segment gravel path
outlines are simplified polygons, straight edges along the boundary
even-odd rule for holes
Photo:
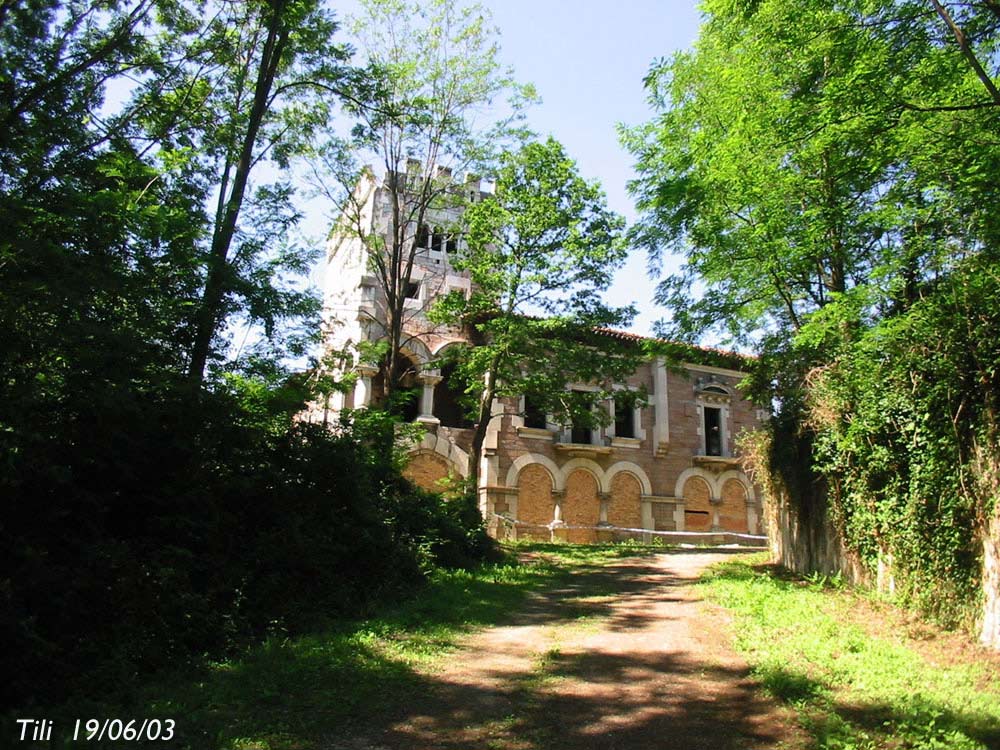
[[[723,612],[702,600],[692,583],[706,566],[728,557],[724,551],[667,553],[625,558],[600,566],[581,566],[564,586],[540,592],[509,618],[509,624],[489,628],[466,638],[444,666],[426,675],[426,686],[395,719],[337,747],[346,750],[401,750],[444,749],[534,750],[568,748],[640,750],[656,748],[731,750],[750,748],[798,748],[807,746],[804,734],[795,728],[790,714],[763,695],[748,676],[746,665],[730,648],[731,628]]]

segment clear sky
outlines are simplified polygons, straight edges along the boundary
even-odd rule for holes
[[[689,47],[696,38],[700,19],[694,0],[483,0],[501,34],[502,58],[515,69],[518,79],[535,84],[543,102],[528,112],[529,124],[542,135],[552,135],[564,144],[586,178],[599,180],[607,193],[610,207],[626,216],[630,223],[636,218],[633,204],[624,187],[633,174],[631,157],[617,144],[616,123],[635,124],[648,120],[652,114],[641,83],[652,61]],[[664,315],[652,302],[654,283],[647,278],[644,254],[635,250],[607,296],[613,304],[636,302],[641,310],[632,330],[648,335],[652,322]]]

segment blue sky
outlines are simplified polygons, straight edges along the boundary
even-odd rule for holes
[[[479,0],[490,11],[500,32],[502,62],[513,67],[518,81],[534,83],[543,102],[527,111],[528,124],[543,137],[551,135],[563,143],[586,178],[599,180],[607,194],[610,207],[634,221],[636,212],[624,186],[633,175],[632,157],[619,146],[616,129],[618,123],[638,124],[651,118],[642,81],[653,60],[690,47],[697,35],[700,18],[694,0],[521,0]],[[630,330],[649,335],[653,322],[665,314],[651,302],[655,283],[647,277],[645,254],[635,250],[606,295],[609,302],[620,305],[636,303],[641,311]],[[325,235],[326,229],[310,207],[303,231],[315,236]],[[357,6],[354,0],[331,0],[339,16],[349,15]]]
[[[617,144],[616,123],[636,124],[648,120],[651,114],[641,82],[653,60],[690,47],[698,34],[699,16],[694,0],[574,0],[484,0],[501,32],[502,58],[515,69],[518,79],[535,83],[543,102],[528,113],[529,124],[542,135],[551,134],[564,144],[585,177],[601,181],[611,207],[626,216],[630,223],[636,218],[633,205],[624,188],[633,174],[631,157]],[[647,278],[644,254],[635,250],[607,296],[615,304],[637,303],[641,312],[631,330],[648,335],[652,322],[664,315],[652,304],[653,282]]]

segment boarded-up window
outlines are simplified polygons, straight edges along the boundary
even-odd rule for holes
[[[624,528],[641,528],[641,485],[635,476],[626,472],[620,472],[613,477],[611,484],[611,495],[608,507],[608,522],[613,525]]]
[[[446,459],[436,454],[426,453],[420,453],[412,457],[402,474],[416,485],[426,490],[437,492],[442,491],[441,481],[448,476],[450,467]]]
[[[719,509],[721,527],[727,531],[746,533],[748,529],[747,520],[747,495],[744,485],[738,480],[730,478],[723,485],[721,498],[722,502]]]
[[[517,519],[523,523],[533,525],[518,530],[519,535],[534,536],[549,539],[548,531],[544,529],[554,518],[555,503],[552,494],[552,482],[548,471],[540,465],[532,464],[523,468],[518,475],[518,496]]]
[[[578,468],[567,477],[565,496],[563,504],[563,520],[570,526],[580,526],[595,527],[599,520],[600,514],[600,507],[597,494],[598,486],[594,477],[588,472]],[[591,529],[569,529],[567,533],[567,539],[572,542],[589,542],[596,540],[596,532]]]
[[[705,479],[699,477],[689,477],[684,485],[683,492],[685,503],[685,531],[710,531],[712,523],[711,490]]]
[[[652,510],[654,525],[654,529],[658,531],[671,531],[676,530],[675,511],[675,505],[666,503],[652,503]]]
[[[685,510],[685,531],[711,531],[711,514],[707,511],[693,511]]]

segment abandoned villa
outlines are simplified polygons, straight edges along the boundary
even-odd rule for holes
[[[508,534],[582,542],[614,538],[615,530],[672,531],[762,533],[761,493],[743,472],[735,450],[738,433],[757,428],[765,415],[741,395],[737,387],[743,373],[721,366],[692,347],[690,361],[669,369],[661,357],[645,362],[615,390],[645,392],[645,400],[614,399],[605,405],[611,420],[597,428],[558,424],[523,398],[497,400],[487,434],[479,476],[480,506],[492,530]],[[433,489],[447,475],[468,476],[472,430],[458,403],[448,367],[439,368],[438,361],[445,348],[465,342],[460,331],[431,326],[424,314],[437,295],[470,288],[470,279],[452,267],[449,260],[461,249],[461,241],[447,233],[459,209],[430,210],[414,236],[417,252],[406,300],[403,353],[408,361],[408,382],[420,395],[404,418],[424,425],[423,441],[413,447],[406,475],[423,488]],[[329,240],[323,289],[329,348],[343,350],[384,338],[385,298],[369,268],[368,248],[355,232],[334,230]],[[368,231],[385,231],[389,218],[387,190],[383,181],[366,171],[354,194]],[[376,366],[354,365],[358,377],[352,392],[335,395],[325,409],[331,414],[376,403],[381,395],[381,377]],[[478,179],[470,178],[455,186],[471,201],[489,199]],[[606,335],[639,341],[635,334],[611,331]],[[593,389],[588,383],[577,383],[572,390]]]

